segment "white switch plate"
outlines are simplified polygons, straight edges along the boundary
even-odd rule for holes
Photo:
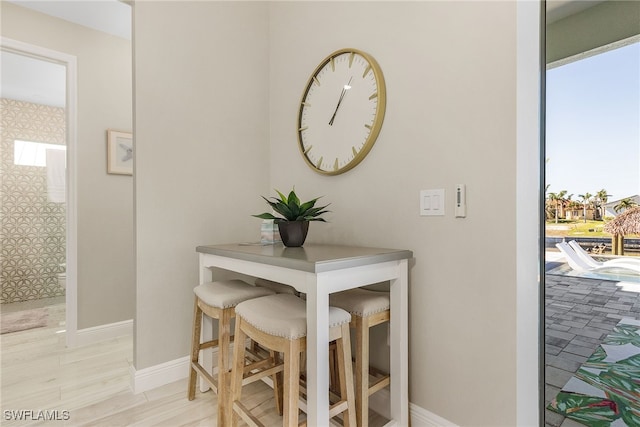
[[[445,216],[445,189],[433,189],[431,190],[420,190],[420,216]]]

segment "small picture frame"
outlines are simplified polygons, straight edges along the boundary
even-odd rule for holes
[[[107,130],[107,174],[129,175],[133,175],[133,142],[132,133],[112,130]]]

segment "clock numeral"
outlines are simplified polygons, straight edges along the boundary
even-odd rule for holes
[[[378,93],[377,92],[373,94],[367,99],[372,100],[378,97]]]
[[[314,76],[313,79],[315,83],[319,86],[321,85],[320,81],[318,80],[316,76]]]
[[[299,133],[300,132],[304,131],[308,129],[308,126],[305,126],[298,129]]]
[[[304,153],[305,155],[314,147],[311,145],[303,151],[303,155]]]
[[[365,78],[368,73],[372,68],[369,64],[364,71],[362,77],[363,78]]]
[[[353,52],[351,52],[349,58],[349,68],[351,68],[355,57],[355,53]]]
[[[333,72],[335,72],[335,61],[333,57],[330,60],[330,64]]]
[[[368,129],[371,130],[372,126],[368,124],[363,125]]]
[[[338,170],[339,166],[339,162],[337,156],[334,163],[334,170]]]
[[[322,167],[322,165],[323,157],[319,157],[321,158],[317,161],[316,166],[319,169],[323,168]]]
[[[356,146],[352,146],[352,152],[355,158],[357,156],[358,152],[355,147]]]
[[[305,107],[310,107],[311,105],[310,103],[306,102],[302,102],[302,105]]]

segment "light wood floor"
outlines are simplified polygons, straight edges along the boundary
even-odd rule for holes
[[[186,397],[187,387],[186,379],[136,395],[131,391],[129,367],[132,362],[132,338],[128,336],[106,341],[99,344],[69,349],[65,348],[64,321],[65,315],[64,304],[49,306],[49,321],[46,327],[0,335],[1,368],[0,373],[0,425],[5,426],[103,426],[108,427],[131,426],[216,426],[216,396],[211,392],[203,393],[197,392],[195,400],[189,402]],[[282,425],[282,418],[278,416],[273,404],[273,392],[266,384],[259,382],[243,387],[243,403],[252,409],[252,413],[270,426]],[[27,420],[17,421],[10,418],[12,411],[32,411],[35,418],[39,411],[57,411],[58,418],[66,418],[64,411],[68,411],[68,420],[56,421]],[[385,425],[386,420],[372,412],[369,424],[374,427]]]

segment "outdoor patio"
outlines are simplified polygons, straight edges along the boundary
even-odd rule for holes
[[[603,338],[608,335],[621,318],[640,319],[640,283],[621,282],[546,274],[545,352],[546,358],[545,383],[545,406],[551,401],[578,369],[596,349]],[[573,427],[582,425],[555,412],[546,409],[545,414],[545,426]]]

